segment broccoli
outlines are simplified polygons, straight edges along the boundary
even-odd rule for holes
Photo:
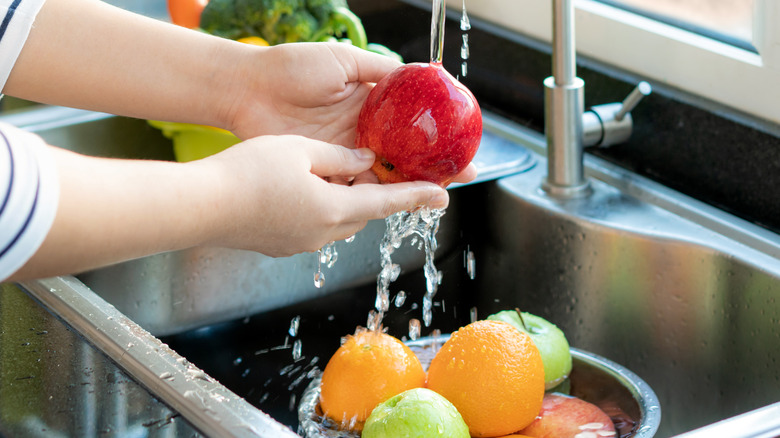
[[[235,39],[250,36],[260,36],[272,45],[291,42],[323,41],[332,36],[347,36],[355,46],[366,48],[367,41],[365,31],[359,18],[350,11],[345,0],[210,0],[202,12],[200,26],[206,32],[226,38]]]

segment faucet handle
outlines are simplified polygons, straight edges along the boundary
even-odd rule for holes
[[[630,137],[633,126],[632,118],[630,113],[643,98],[651,93],[652,89],[649,83],[641,81],[623,101],[594,106],[583,113],[583,146],[596,146],[603,147],[621,143],[625,141]]]
[[[651,85],[645,81],[641,81],[622,102],[622,106],[615,115],[615,120],[620,121],[625,117],[625,115],[633,110],[643,97],[650,95],[652,91]]]

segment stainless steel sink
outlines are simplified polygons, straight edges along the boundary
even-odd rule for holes
[[[539,189],[544,166],[504,179],[486,188],[485,243],[479,256],[481,313],[488,313],[511,304],[550,317],[568,334],[573,345],[611,358],[642,376],[657,391],[663,411],[659,436],[669,436],[780,401],[780,237],[595,158],[589,157],[586,163],[595,193],[583,199],[561,200],[550,198]],[[529,139],[528,145],[543,143]]]
[[[444,277],[433,321],[447,331],[469,320],[471,306],[481,317],[500,309],[519,307],[544,316],[562,327],[574,347],[601,355],[633,371],[652,387],[661,402],[662,417],[657,436],[672,436],[710,425],[709,436],[780,436],[780,334],[780,236],[590,156],[586,158],[586,171],[595,191],[590,197],[563,201],[547,196],[541,187],[545,175],[543,136],[486,113],[485,125],[491,141],[509,148],[500,155],[517,164],[492,176],[502,178],[452,190],[453,202],[439,236]],[[339,262],[325,273],[328,280],[322,291],[312,285],[317,257],[311,253],[288,259],[270,259],[254,254],[209,248],[149,257],[80,276],[92,290],[156,335],[165,335],[234,318],[230,329],[188,331],[171,346],[239,395],[244,396],[244,385],[264,383],[254,373],[242,381],[230,366],[209,366],[207,356],[225,360],[220,344],[243,342],[248,355],[262,348],[256,325],[240,323],[242,317],[254,314],[253,321],[279,322],[308,311],[307,318],[365,320],[378,270],[378,239],[383,231],[381,223],[373,224],[351,244],[339,244]],[[71,126],[41,123],[34,129],[62,145],[80,140],[127,145],[113,152],[121,156],[170,157],[170,144],[142,121],[82,113],[83,122]],[[462,250],[467,246],[476,256],[476,279],[463,281]],[[419,275],[420,252],[410,249],[403,262],[405,272]],[[212,297],[230,297],[237,308],[214,311],[225,303]],[[322,305],[330,297],[340,304],[329,307]],[[760,408],[753,416],[730,418]],[[739,423],[740,435],[726,427]],[[412,280],[402,287],[424,287]],[[533,158],[517,158],[530,149]],[[267,371],[278,375],[278,363]],[[409,316],[399,315],[401,328]],[[259,364],[271,356],[255,356]],[[67,288],[69,281],[53,289]]]

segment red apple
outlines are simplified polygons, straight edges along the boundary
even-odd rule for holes
[[[578,398],[558,393],[546,393],[543,399],[541,411],[535,420],[519,433],[536,438],[608,438],[617,436],[614,425],[610,417],[595,405]]]
[[[372,169],[381,182],[398,182],[420,180],[429,181],[445,187],[470,163],[476,153],[482,134],[482,120],[480,108],[473,94],[452,76],[438,63],[412,63],[401,66],[380,80],[369,94],[361,110],[358,121],[356,143],[358,147],[367,147],[373,150],[377,157]]]

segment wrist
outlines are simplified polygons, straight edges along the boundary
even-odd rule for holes
[[[243,140],[260,135],[269,133],[262,125],[262,118],[257,116],[268,110],[261,108],[261,98],[268,95],[264,82],[266,64],[265,59],[269,48],[231,41],[226,41],[227,45],[222,43],[221,58],[218,62],[221,71],[217,74],[221,86],[210,88],[210,102],[218,103],[216,112],[213,105],[211,109],[217,118],[218,127],[231,131]]]

